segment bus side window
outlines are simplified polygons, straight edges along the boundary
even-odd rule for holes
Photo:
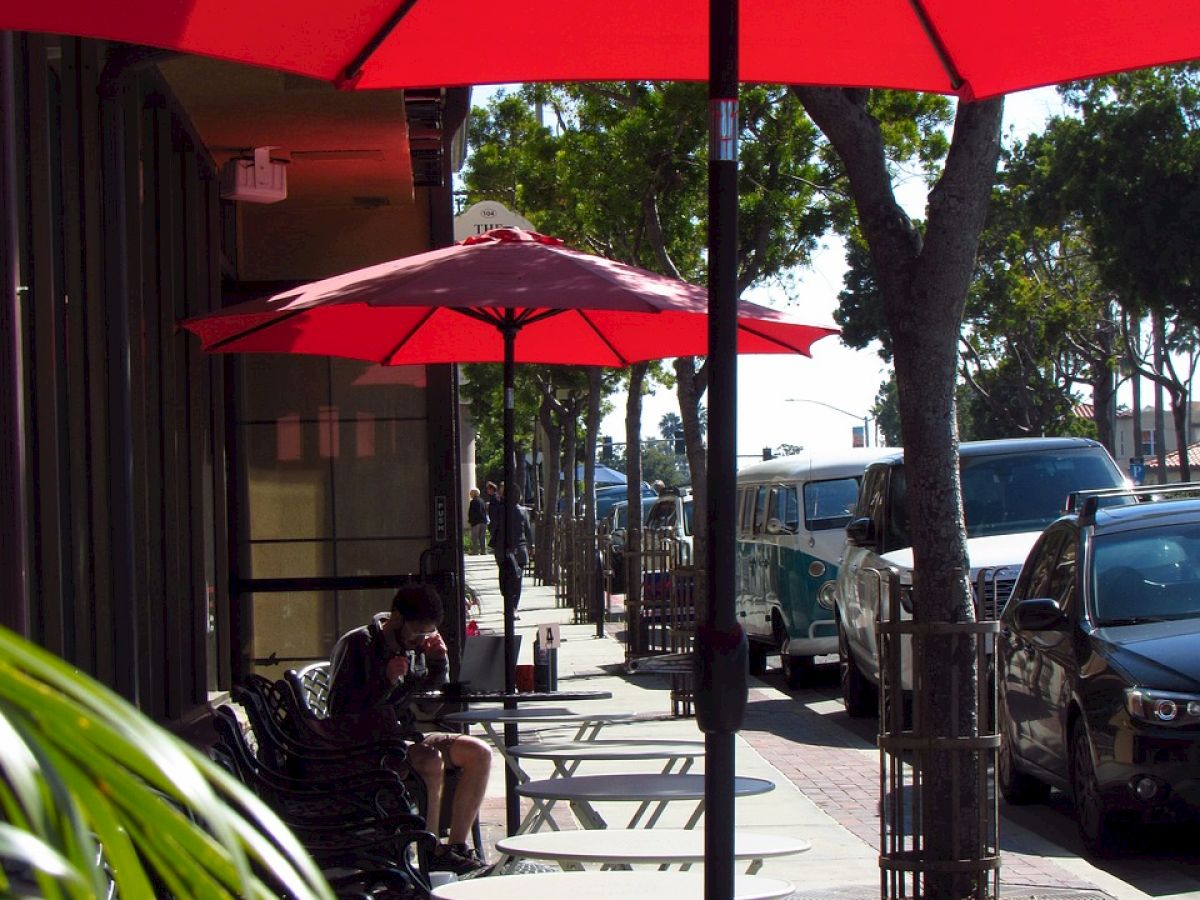
[[[781,521],[794,533],[799,530],[799,508],[797,492],[795,486],[785,486],[780,488],[781,504]]]
[[[747,535],[752,532],[753,524],[753,501],[754,489],[750,487],[743,487],[738,490],[738,531],[740,535]]]
[[[766,533],[766,525],[769,490],[765,485],[758,487],[756,498],[754,524],[754,534],[760,534]]]
[[[794,489],[783,485],[778,485],[770,489],[770,496],[768,506],[767,520],[776,519],[794,534],[798,529],[798,515],[796,497]]]

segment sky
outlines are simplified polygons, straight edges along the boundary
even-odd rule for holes
[[[811,358],[779,355],[740,355],[738,360],[737,447],[740,465],[762,458],[762,448],[790,444],[810,450],[831,450],[851,447],[854,426],[862,427],[881,384],[888,379],[887,369],[874,348],[858,351],[845,347],[835,335],[814,344]],[[744,299],[785,309],[791,315],[813,324],[832,325],[845,266],[841,243],[831,236],[814,258],[812,267],[796,270],[796,280],[787,297],[781,288],[755,288],[747,292]],[[1004,132],[1022,135],[1039,129],[1048,117],[1062,110],[1054,89],[1046,88],[1011,95],[1006,98]],[[659,386],[643,402],[642,437],[658,437],[658,423],[666,412],[679,413],[674,390]],[[915,177],[897,186],[897,200],[914,216],[924,216],[925,191],[920,179]],[[621,442],[625,440],[624,417],[625,395],[613,395],[614,410],[602,422],[601,433]],[[483,105],[501,87],[473,89],[472,104]],[[876,437],[872,432],[869,443],[876,445]]]

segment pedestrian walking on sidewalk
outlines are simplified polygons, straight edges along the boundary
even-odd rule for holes
[[[512,552],[506,557],[505,552],[505,534],[506,528],[503,499],[505,486],[501,483],[498,493],[500,500],[500,512],[492,518],[492,540],[493,552],[499,568],[499,582],[502,594],[506,597],[511,597],[514,611],[518,608],[521,594],[524,568],[529,562],[529,548],[533,541],[532,531],[528,513],[520,503],[515,506],[516,530],[513,542]]]
[[[478,489],[472,488],[469,493],[468,522],[470,528],[471,550],[471,555],[483,555],[485,551],[486,536],[489,519],[485,502],[482,498]]]
[[[494,541],[495,529],[503,514],[503,509],[496,483],[489,481],[485,485],[485,501],[488,520],[488,549],[494,551]]]

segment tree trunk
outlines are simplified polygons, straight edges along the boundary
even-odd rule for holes
[[[577,483],[577,463],[578,435],[577,420],[578,402],[564,404],[560,409],[561,426],[564,436],[562,469],[564,477],[562,481],[562,509],[563,515],[574,518],[578,513],[576,489]]]
[[[674,366],[677,375],[676,388],[692,485],[693,511],[706,510],[706,456],[699,414],[699,405],[706,388],[705,365],[698,374],[695,367],[696,357],[684,357],[675,359]],[[703,621],[707,610],[707,574],[700,562],[707,559],[708,530],[706,516],[693,514],[693,562],[696,574],[695,597],[697,621]]]
[[[1090,380],[1093,400],[1093,417],[1096,424],[1098,440],[1116,457],[1116,444],[1114,430],[1116,403],[1116,362],[1114,347],[1114,333],[1110,322],[1106,322],[1097,332],[1096,345],[1101,353],[1090,361],[1092,376]]]
[[[598,367],[589,367],[588,372],[588,398],[587,402],[584,483],[584,528],[592,543],[593,553],[588,557],[596,559],[596,564],[590,566],[587,582],[598,637],[602,635],[604,612],[603,588],[596,536],[597,532],[595,482],[596,452],[601,416],[602,370]]]
[[[545,503],[541,525],[537,538],[536,566],[538,577],[547,585],[557,584],[557,579],[553,561],[556,538],[555,517],[558,509],[562,434],[561,426],[556,423],[553,413],[553,397],[544,396],[539,408],[539,420],[547,441],[543,450],[544,466],[544,483],[543,488]]]
[[[894,352],[914,557],[914,620],[926,623],[974,621],[958,465],[954,386],[960,325],[997,163],[1003,102],[999,99],[959,105],[951,146],[941,177],[930,194],[924,239],[895,200],[879,125],[866,110],[867,91],[794,87],[812,119],[829,138],[845,166],[880,288]],[[926,858],[937,863],[977,857],[980,797],[971,778],[956,785],[950,753],[929,753],[918,798],[924,830]],[[916,674],[930,691],[922,699],[933,737],[970,734],[977,720],[975,659],[969,641],[959,639],[949,648],[930,639]],[[954,898],[972,896],[976,883],[972,876],[931,874],[925,895]],[[956,799],[961,803],[962,818],[954,819]]]
[[[641,434],[642,394],[649,365],[643,362],[631,365],[626,412],[626,464],[628,519],[624,560],[626,567],[626,595],[627,625],[631,638],[630,645],[636,648],[642,595],[641,587],[642,541],[643,526],[641,496],[642,473]]]

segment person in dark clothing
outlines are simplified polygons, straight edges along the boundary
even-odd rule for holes
[[[487,514],[489,521],[488,529],[489,549],[494,549],[495,542],[494,537],[496,527],[503,514],[502,500],[495,483],[488,481],[485,486]]]
[[[485,502],[481,497],[478,489],[472,488],[469,493],[470,499],[468,509],[468,522],[470,529],[472,555],[484,555],[486,534],[489,519]]]
[[[499,569],[499,582],[503,596],[512,596],[514,610],[518,608],[521,594],[524,568],[529,563],[529,548],[533,541],[532,531],[528,513],[519,503],[515,508],[516,523],[515,538],[510,556],[506,557],[504,544],[505,530],[503,499],[504,486],[502,483],[499,493],[501,499],[500,512],[492,521],[493,532],[492,539],[493,552]]]
[[[368,624],[342,635],[331,653],[331,678],[328,706],[332,724],[341,724],[346,730],[366,736],[411,735],[416,731],[412,695],[437,688],[448,682],[448,650],[438,630],[443,614],[441,598],[430,585],[414,584],[401,587],[394,597],[390,614],[379,614]],[[478,738],[456,733],[429,733],[407,748],[408,761],[427,787],[426,828],[438,835],[446,766],[461,770],[453,798],[448,839],[431,853],[429,869],[464,874],[484,865],[465,842],[482,804],[491,767],[491,749]]]

